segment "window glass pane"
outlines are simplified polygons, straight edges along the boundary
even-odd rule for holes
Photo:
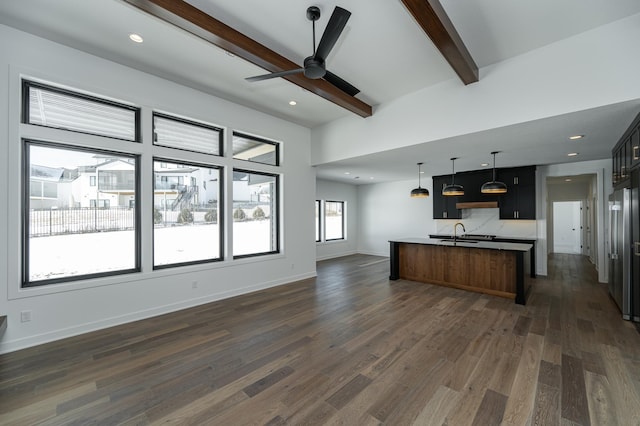
[[[165,116],[164,115],[154,114],[153,122],[154,124],[154,144],[159,145],[215,155],[221,155],[222,129],[202,124]]]
[[[130,201],[137,197],[136,188],[137,162],[135,157],[120,154],[71,149],[59,146],[27,143],[27,162],[26,167],[29,172],[29,194],[24,198],[27,204],[25,220],[27,233],[25,266],[27,273],[24,278],[27,285],[36,285],[49,280],[77,278],[82,276],[134,270],[138,268],[136,250],[136,210],[130,207]],[[112,176],[109,187],[90,186],[91,176],[97,176],[100,183],[103,173]]]
[[[112,102],[43,86],[27,82],[24,89],[28,91],[28,113],[25,118],[27,123],[87,133],[132,141],[136,141],[137,129],[137,109],[124,105],[119,105]]]
[[[234,257],[267,253],[279,252],[278,233],[278,177],[274,175],[262,174],[240,170],[234,170],[233,177],[233,253]]]
[[[154,267],[217,260],[221,258],[220,221],[219,201],[220,197],[220,173],[218,168],[164,161],[154,161]],[[183,184],[188,181],[189,185]]]
[[[328,240],[344,239],[344,220],[343,216],[344,202],[336,201],[325,201],[325,239]]]
[[[321,225],[320,221],[321,217],[320,212],[321,204],[320,200],[316,200],[315,203],[315,225],[316,223],[315,230],[315,241],[318,242],[320,241],[321,229]]]
[[[233,158],[243,160],[272,165],[279,165],[279,143],[269,141],[255,137],[233,132]]]

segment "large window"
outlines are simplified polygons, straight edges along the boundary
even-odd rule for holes
[[[154,209],[153,213],[154,231],[154,267],[156,268],[220,260],[222,256],[221,243],[220,197],[221,191],[221,176],[218,168],[204,165],[155,159],[154,164]]]
[[[23,286],[29,286],[139,270],[137,219],[137,210],[130,207],[130,202],[138,197],[138,160],[136,156],[99,150],[92,150],[34,141],[24,141],[24,188],[30,188],[24,199],[25,210],[24,227]],[[91,186],[91,176],[96,174],[100,183],[103,175],[120,177],[119,184]]]
[[[278,207],[279,203],[278,196],[279,191],[278,184],[279,180],[277,175],[244,170],[234,169],[233,174],[233,256],[237,258],[279,252],[279,231],[278,226],[279,220]]]
[[[327,241],[345,239],[344,230],[344,201],[325,201],[325,213],[324,217],[325,233],[325,240]]]
[[[21,148],[22,286],[29,287],[120,274],[214,262],[239,258],[280,253],[279,206],[280,174],[274,172],[279,164],[280,143],[234,132],[229,152],[223,152],[224,129],[213,125],[151,111],[152,123],[142,132],[140,108],[97,96],[25,80],[22,84]],[[225,208],[225,179],[232,179],[233,192],[226,197],[234,206]],[[153,172],[141,173],[145,164],[152,165]],[[246,164],[246,168],[232,168],[231,164]],[[229,235],[232,240],[225,245],[223,235]],[[142,239],[143,231],[152,237]]]

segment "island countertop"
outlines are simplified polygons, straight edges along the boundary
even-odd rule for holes
[[[504,242],[484,241],[479,241],[457,240],[455,242],[451,239],[439,239],[427,238],[408,237],[389,240],[389,242],[412,244],[434,245],[445,246],[451,246],[484,249],[513,251],[526,252],[533,248],[533,244]]]

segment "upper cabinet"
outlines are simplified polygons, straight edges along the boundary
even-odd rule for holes
[[[508,192],[500,195],[492,194],[482,194],[480,190],[483,183],[493,180],[492,169],[486,169],[475,171],[463,172],[455,174],[455,182],[463,186],[465,191],[463,196],[448,197],[442,195],[443,186],[451,183],[451,175],[433,176],[433,219],[461,219],[461,210],[456,208],[456,204],[461,203],[484,202],[497,202],[500,213],[500,219],[535,219],[535,166],[528,166],[519,168],[497,169],[496,179],[507,184]]]
[[[628,187],[630,183],[631,170],[640,164],[640,113],[612,150],[612,182],[614,187]]]
[[[502,169],[498,169],[497,179],[505,183],[508,189],[507,193],[502,195],[499,201],[500,219],[510,219],[531,220],[536,219],[536,211],[535,166]]]
[[[455,207],[459,197],[455,196],[443,196],[442,193],[444,186],[451,183],[451,175],[447,175],[443,176],[433,176],[433,219],[461,219],[461,212]]]

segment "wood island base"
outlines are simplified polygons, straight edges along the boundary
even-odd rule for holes
[[[439,245],[399,242],[392,241],[390,248],[390,280],[403,279],[457,288],[465,290],[514,299],[515,303],[524,305],[531,285],[529,252],[520,250],[502,250],[471,247],[459,245]]]

